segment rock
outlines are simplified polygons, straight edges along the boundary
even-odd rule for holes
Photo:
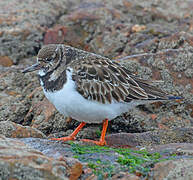
[[[24,67],[35,63],[37,53],[43,44],[54,43],[63,43],[106,56],[125,66],[129,71],[146,80],[152,80],[154,84],[170,94],[183,96],[184,100],[180,102],[168,102],[148,104],[131,110],[109,122],[107,141],[109,146],[139,148],[145,148],[150,152],[159,152],[167,158],[176,153],[174,160],[161,162],[154,167],[149,175],[150,179],[154,179],[158,176],[170,179],[180,178],[185,179],[191,176],[192,151],[193,95],[193,72],[193,38],[192,1],[180,1],[176,4],[176,0],[167,1],[140,1],[114,0],[110,1],[94,0],[85,0],[81,1],[71,0],[52,1],[38,0],[21,1],[13,0],[0,1],[0,11],[2,15],[0,19],[0,66],[0,87],[0,132],[8,137],[61,137],[71,133],[79,123],[74,120],[67,121],[45,98],[35,73],[24,74],[20,72]],[[102,177],[93,174],[99,164],[91,164],[92,170],[85,165],[86,169],[82,175],[82,164],[77,160],[73,159],[73,153],[69,144],[54,142],[44,139],[20,139],[24,142],[37,150],[32,149],[15,139],[0,138],[0,166],[4,179],[23,179],[27,178],[36,179],[68,179],[87,178],[94,179]],[[111,158],[117,170],[112,174],[113,178],[138,178],[137,174],[128,174],[117,167],[117,154],[111,152],[109,157],[105,154],[86,153],[82,157],[95,163],[97,158],[104,160]],[[77,138],[86,138],[95,139],[100,136],[101,125],[97,124],[88,125],[78,134]],[[185,166],[185,170],[183,172],[181,164]],[[105,179],[107,174],[103,173]],[[121,58],[130,55],[128,58]],[[177,144],[167,144],[173,142]],[[101,169],[105,170],[105,166]]]
[[[155,145],[173,143],[193,143],[193,128],[175,128],[177,129],[163,130],[158,130],[141,133],[121,133],[113,134],[109,135],[106,137],[107,145],[115,147],[127,147],[146,146]]]
[[[116,133],[118,134],[113,134],[106,136],[106,141],[108,146],[119,147],[129,147],[127,148],[135,147],[139,145],[139,142],[136,141],[136,137],[135,136],[133,132],[133,134],[129,133]]]
[[[7,137],[12,138],[25,138],[29,137],[44,138],[46,137],[42,132],[34,128],[28,126],[24,126],[17,124],[13,122],[7,121],[1,121],[0,124],[0,134],[1,134]]]
[[[65,44],[71,45],[71,46],[79,48],[82,48],[86,50],[89,50],[89,46],[85,44],[85,39],[88,34],[89,33],[84,32],[83,30],[79,29],[79,31],[76,31],[76,28],[78,27],[71,27],[58,25],[48,30],[47,31],[44,37],[44,44],[56,44],[65,42]]]
[[[163,145],[143,146],[133,148],[136,150],[128,149],[121,149],[106,147],[88,146],[76,141],[72,144],[48,140],[49,139],[31,138],[22,138],[19,140],[32,148],[42,153],[46,156],[53,159],[58,160],[65,161],[66,165],[70,167],[70,171],[72,179],[76,179],[81,175],[81,179],[95,179],[101,177],[105,178],[110,177],[113,179],[139,179],[142,177],[152,176],[155,174],[151,173],[151,168],[155,166],[155,173],[158,168],[156,168],[157,162],[163,161],[167,162],[166,160],[170,159],[172,163],[180,159],[187,160],[188,164],[192,158],[193,152],[193,143],[175,143]],[[134,169],[138,167],[140,169],[128,174],[130,168],[125,164],[118,164],[120,157],[125,157],[125,161],[129,160],[130,163],[134,161],[135,163],[130,165]],[[141,164],[136,166],[135,162],[136,163],[138,163],[142,160],[147,159]],[[93,172],[98,173],[94,176]],[[83,168],[80,163],[80,162],[83,163]],[[172,169],[170,173],[174,173]],[[75,156],[78,159],[74,159]],[[85,172],[82,174],[80,173]],[[154,173],[154,167],[153,170]]]
[[[27,121],[27,119],[31,117],[32,113],[33,115],[32,123],[31,125],[36,128],[42,131],[42,132],[46,132],[46,130],[48,130],[52,128],[53,124],[52,122],[53,118],[57,111],[56,110],[54,106],[45,98],[41,101],[34,103],[28,112],[24,119]]]
[[[121,172],[117,174],[112,177],[112,180],[138,180],[141,179],[137,176],[133,174],[122,172]]]
[[[13,61],[7,56],[0,56],[0,65],[6,67],[8,67],[13,65]]]
[[[154,152],[159,153],[165,156],[169,156],[171,160],[166,161],[157,163],[152,169],[148,177],[149,178],[161,180],[162,179],[191,179],[193,175],[191,170],[193,167],[193,144],[191,143],[171,143],[173,144],[157,145],[151,146],[146,148],[147,150],[148,151],[154,153]]]
[[[119,8],[113,7],[117,5],[108,2],[106,3],[100,0],[95,2],[85,1],[79,4],[76,4],[69,14],[64,15],[60,17],[59,22],[61,24],[69,27],[72,31],[71,35],[72,34],[78,35],[84,38],[78,38],[78,45],[83,42],[83,48],[87,50],[91,50],[97,53],[102,54],[105,56],[113,57],[119,55],[127,41],[127,32],[129,31],[130,25],[131,16],[127,14],[122,13]],[[125,21],[125,25],[122,26],[121,21]],[[77,34],[77,28],[80,29]]]
[[[188,113],[188,116],[185,115],[185,110],[191,112],[192,108],[193,96],[193,92],[191,87],[193,86],[191,78],[187,77],[185,72],[193,68],[192,54],[188,52],[190,52],[193,47],[193,38],[190,34],[183,32],[178,32],[180,33],[171,34],[171,36],[159,39],[159,42],[155,40],[154,42],[150,41],[145,41],[146,45],[141,45],[137,47],[138,51],[145,51],[147,56],[140,56],[133,58],[123,59],[120,63],[127,67],[132,72],[145,79],[162,80],[162,82],[154,84],[170,94],[176,95],[177,94],[185,98],[180,102],[169,102],[149,104],[140,107],[145,113],[146,118],[141,122],[141,127],[142,125],[146,132],[148,130],[152,130],[157,128],[164,129],[168,129],[176,127],[191,127],[193,119],[192,113]],[[149,50],[153,46],[157,46],[158,53],[149,54]],[[172,50],[174,45],[180,47],[180,49]],[[157,117],[153,119],[151,117],[152,114],[156,114]],[[183,39],[183,43],[179,45],[181,39]],[[125,48],[126,54],[130,53]],[[161,52],[164,48],[167,52]],[[135,113],[142,114],[137,112]],[[136,42],[133,43],[136,44]]]
[[[163,153],[170,155],[176,155],[176,157],[177,158],[178,158],[177,156],[181,156],[190,157],[193,155],[193,143],[168,143],[170,144],[156,145],[148,146],[145,148],[148,152],[155,153],[153,152],[158,152],[162,154],[165,154]],[[172,157],[175,158],[175,156]]]
[[[59,160],[63,160],[65,161],[67,166],[70,167],[68,173],[70,174],[69,179],[71,180],[78,179],[81,175],[83,171],[83,167],[81,163],[77,160],[73,158],[68,158],[64,157]]]
[[[0,121],[4,121],[7,120],[11,121],[22,124],[20,123],[24,122],[24,118],[29,110],[29,109],[31,105],[30,99],[26,97],[26,93],[27,94],[29,95],[34,89],[38,84],[37,78],[34,74],[29,74],[25,76],[14,66],[6,68],[0,69],[1,78],[0,79],[0,99],[1,97],[0,106],[0,112],[1,110],[0,117]],[[31,81],[34,77],[35,81]],[[28,124],[26,123],[25,125],[29,125],[29,122]],[[39,94],[39,99],[41,98]],[[25,96],[26,98],[24,99]],[[34,99],[35,101],[35,96]]]
[[[173,23],[168,26],[168,17],[167,13],[168,7],[163,3],[153,2],[157,6],[152,8],[152,3],[148,2],[143,3],[138,1],[129,2],[122,0],[108,2],[104,2],[100,0],[94,1],[71,1],[63,0],[59,2],[47,2],[40,0],[37,4],[29,0],[27,7],[25,2],[19,3],[12,0],[8,7],[5,2],[1,2],[2,7],[8,8],[10,13],[5,14],[0,20],[4,25],[0,34],[0,40],[2,44],[0,51],[2,51],[1,56],[7,56],[15,63],[19,63],[20,71],[25,65],[35,63],[35,56],[42,43],[64,43],[107,56],[114,59],[128,55],[143,53],[146,55],[141,55],[127,59],[116,61],[122,64],[133,73],[140,77],[150,80],[160,80],[164,82],[155,83],[155,85],[174,95],[185,96],[184,102],[173,102],[156,103],[149,105],[141,106],[128,112],[116,118],[109,123],[108,133],[140,133],[148,131],[155,131],[155,138],[158,129],[165,130],[173,129],[182,127],[189,128],[192,126],[193,118],[193,96],[191,74],[193,66],[192,58],[193,38],[191,33],[191,14],[189,2],[185,3],[179,2],[186,8],[181,8],[181,6],[171,5],[174,9],[170,18],[173,18]],[[35,73],[23,74],[13,66],[8,68],[5,67],[1,68],[0,83],[0,121],[8,120],[19,124],[36,128],[48,136],[63,136],[71,133],[79,123],[73,120],[69,123],[65,122],[65,117],[57,112],[54,108],[44,97]],[[95,139],[100,136],[101,125],[87,125],[78,135],[78,137]],[[13,18],[11,13],[17,14],[21,7],[24,11],[20,18]],[[156,141],[151,135],[152,144]],[[160,16],[160,10],[156,7],[161,7],[162,14]],[[181,140],[178,136],[178,141],[186,142],[186,140]],[[162,143],[159,137],[157,142]],[[182,14],[178,14],[178,9]],[[180,32],[175,32],[177,28]]]
[[[0,110],[1,112],[0,117],[0,121],[4,121],[6,120],[21,124],[22,123],[27,112],[30,105],[28,102],[21,102],[22,98],[21,97],[15,98],[12,97],[11,99],[9,96],[10,101],[6,102],[6,103],[4,106],[0,106]]]
[[[192,168],[193,170],[193,159],[180,159],[176,160],[172,160],[161,162],[156,164],[149,175],[148,179],[154,179],[158,180],[167,179],[192,179],[193,175]]]
[[[30,55],[35,56],[42,43],[41,42],[43,38],[43,34],[45,31],[46,27],[51,26],[57,19],[60,14],[66,11],[68,4],[66,0],[59,1],[55,2],[45,2],[44,0],[36,1],[31,0],[27,2],[18,2],[17,0],[0,1],[0,11],[2,15],[0,21],[1,27],[0,34],[0,39],[1,45],[0,50],[0,54],[4,56],[9,56],[13,61],[16,65],[20,60],[20,59]],[[22,13],[21,11],[22,8]]]
[[[146,29],[146,26],[142,25],[139,25],[138,24],[134,25],[131,29],[132,32],[138,32],[142,31]]]
[[[8,12],[17,14],[20,6],[24,9],[24,13],[18,18],[13,19],[11,14],[7,13],[1,18],[0,22],[4,24],[0,38],[2,42],[2,56],[6,56],[10,58],[15,62],[27,65],[35,62],[35,56],[42,43],[64,43],[68,44],[113,58],[142,53],[146,53],[146,55],[119,61],[122,64],[132,72],[145,79],[161,80],[164,81],[155,84],[171,94],[184,96],[185,100],[181,102],[167,102],[141,106],[113,120],[109,124],[109,133],[121,133],[119,132],[135,133],[155,130],[158,129],[170,129],[178,127],[184,127],[188,128],[192,126],[193,118],[192,112],[193,107],[191,74],[192,68],[192,35],[186,32],[191,23],[191,19],[183,19],[185,14],[191,18],[188,3],[182,3],[184,8],[173,6],[178,9],[183,14],[179,15],[176,10],[172,12],[172,18],[176,21],[184,22],[182,27],[179,22],[168,26],[168,17],[164,14],[168,9],[163,3],[157,4],[152,10],[152,4],[148,2],[144,3],[136,1],[128,2],[124,0],[109,2],[105,2],[98,0],[96,2],[84,0],[79,2],[63,0],[59,2],[47,2],[40,0],[37,4],[29,1],[27,7],[24,1],[20,4],[15,1],[11,1]],[[24,125],[28,125],[37,128],[50,137],[57,133],[62,134],[69,134],[79,123],[75,121],[66,124],[64,115],[60,115],[44,97],[42,90],[38,88],[39,84],[35,73],[23,74],[15,69],[15,68],[3,68],[0,80],[0,95],[1,99],[0,106],[0,121],[9,120]],[[87,136],[87,126],[82,132],[81,137]],[[163,14],[160,15],[159,8],[156,7],[162,7]],[[102,127],[99,125],[91,125],[91,127]],[[92,131],[93,137],[89,138],[94,138],[96,131]],[[6,5],[6,2],[1,2],[2,6]],[[173,49],[170,51],[161,52],[168,49]],[[178,28],[180,32],[174,33]],[[17,67],[22,69],[22,65]],[[24,44],[25,50],[22,49]],[[32,57],[31,61],[28,57]]]
[[[57,179],[61,180],[68,179],[78,179],[82,173],[82,166],[79,161],[66,158],[60,159],[55,159],[47,157],[39,151],[31,148],[20,141],[15,139],[6,138],[0,135],[0,165],[1,179],[16,179],[20,180],[27,179],[33,180],[42,179]]]

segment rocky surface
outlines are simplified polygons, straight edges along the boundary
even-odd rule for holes
[[[60,159],[48,157],[39,151],[31,148],[20,141],[15,139],[11,139],[1,136],[0,139],[0,176],[2,180],[11,179],[28,179],[32,180],[43,179],[77,179],[82,173],[82,164],[77,160],[70,158],[62,158]]]
[[[153,169],[149,178],[161,180],[164,179],[192,179],[193,175],[192,171],[192,162],[193,160],[188,159],[188,160],[183,159],[179,159],[177,160],[172,160],[164,162],[158,163],[157,163]]]
[[[142,147],[134,148],[136,150],[105,147],[89,146],[82,143],[57,143],[59,142],[44,139],[34,138],[27,138],[13,139],[2,136],[0,138],[0,157],[1,161],[0,166],[1,178],[4,179],[12,178],[21,179],[44,179],[42,178],[51,179],[55,178],[62,179],[90,179],[104,177],[111,179],[138,179],[146,177],[155,179],[174,178],[183,178],[187,179],[192,176],[192,167],[193,143],[175,143],[155,146],[149,146],[146,150]],[[132,156],[132,161],[128,161],[127,156],[131,158]],[[135,164],[134,161],[141,164]],[[136,168],[134,172],[132,168]],[[152,164],[154,166],[151,170]]]
[[[107,143],[109,146],[120,147],[127,147],[144,146],[159,145],[163,144],[176,143],[182,143],[186,142],[189,143],[193,143],[193,128],[173,128],[175,129],[163,130],[164,129],[160,130],[151,131],[140,133],[118,133],[109,135],[106,137]]]
[[[191,157],[193,115],[193,36],[192,1],[179,1],[173,0],[169,1],[119,0],[106,1],[98,0],[85,0],[81,1],[69,0],[52,1],[34,0],[22,1],[8,0],[0,2],[0,79],[0,134],[5,135],[0,139],[1,161],[0,173],[4,178],[11,177],[17,179],[41,179],[45,177],[63,179],[71,177],[65,163],[69,162],[65,156],[73,158],[73,154],[66,153],[65,148],[70,148],[69,144],[65,146],[59,144],[60,149],[64,148],[63,154],[58,153],[57,149],[47,150],[50,145],[48,140],[39,139],[41,149],[34,145],[37,141],[28,139],[24,142],[35,149],[33,153],[21,141],[7,138],[31,138],[60,137],[70,134],[79,123],[68,117],[63,117],[45,98],[35,73],[22,74],[21,70],[25,67],[34,63],[38,51],[43,44],[54,43],[63,43],[106,56],[122,64],[135,74],[143,79],[152,80],[154,84],[170,94],[185,97],[181,102],[173,102],[156,103],[140,106],[116,118],[109,123],[107,140],[108,146],[117,147],[146,148],[150,153],[153,149],[158,152],[164,147],[174,154],[174,146],[170,143],[176,143],[182,149],[187,149],[189,154],[184,156],[184,152],[177,153],[177,159],[152,164],[152,169],[142,177],[139,172],[121,171],[111,174],[112,179],[138,179],[146,177],[164,179],[187,179],[192,176],[190,170],[193,165]],[[96,173],[96,168],[91,168],[83,162],[79,162],[83,167],[83,172],[74,178],[88,179],[105,178],[109,178],[109,173],[105,172],[101,175]],[[92,124],[87,126],[78,134],[77,139],[84,138],[96,139],[100,137],[101,125]],[[54,155],[65,160],[54,160],[58,168],[54,169],[50,155]],[[25,151],[27,155],[22,160],[21,156]],[[42,162],[36,161],[41,156]],[[58,143],[54,142],[56,148]],[[6,159],[10,156],[10,161]]]

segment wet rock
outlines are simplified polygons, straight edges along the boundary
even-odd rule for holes
[[[7,137],[14,138],[25,138],[29,137],[44,138],[46,137],[42,132],[34,128],[27,126],[23,126],[10,121],[1,121],[0,124],[0,134],[1,134]]]
[[[23,142],[34,149],[35,149],[41,152],[45,155],[52,158],[57,159],[68,157],[72,157],[73,155],[69,144],[60,142],[58,141],[52,141],[48,139],[32,138],[20,138],[22,139],[18,139]]]
[[[170,159],[172,163],[180,159],[187,160],[188,163],[191,163],[193,152],[193,143],[176,143],[160,145],[145,146],[141,146],[130,149],[122,149],[120,150],[116,148],[104,147],[89,146],[77,141],[73,143],[69,143],[47,140],[49,139],[31,138],[21,138],[19,140],[34,149],[35,149],[50,158],[63,161],[71,168],[71,177],[77,177],[81,175],[81,179],[97,178],[101,177],[105,178],[112,177],[112,179],[126,179],[130,178],[137,179],[143,178],[150,175],[153,176],[154,174],[154,167],[152,174],[149,168],[149,172],[144,173],[138,170],[132,173],[128,173],[128,167],[124,165],[120,165],[118,159],[124,155],[127,160],[134,158],[142,158],[143,160],[142,154],[145,153],[147,161],[147,151],[149,156],[155,154],[149,162],[139,166],[148,168],[153,167],[155,163],[155,173],[157,170],[157,161],[165,161]],[[83,164],[83,169],[78,160],[74,159],[75,156]],[[93,174],[93,170],[98,172],[97,176]],[[154,161],[155,156],[159,157]],[[173,172],[171,169],[171,173],[175,173]],[[82,174],[80,173],[85,172]]]
[[[80,169],[78,163],[77,165],[77,158],[82,164],[83,162],[83,172],[85,172],[81,175],[81,179],[91,179],[100,177],[107,178],[112,176],[116,174],[120,174],[120,178],[123,174],[125,178],[133,175],[122,172],[118,173],[122,170],[120,169],[125,167],[123,166],[122,166],[117,162],[120,155],[120,154],[116,152],[116,149],[113,149],[105,147],[99,147],[91,145],[92,146],[85,145],[86,143],[76,141],[72,143],[53,141],[45,139],[31,138],[22,138],[24,139],[19,139],[23,142],[33,148],[40,151],[41,152],[45,155],[49,157],[51,157],[55,159],[64,159],[67,164],[71,167],[75,167],[73,168],[72,168],[74,176],[78,174],[80,174]],[[97,172],[98,175],[94,175],[97,174],[93,172]],[[75,157],[76,159],[72,158],[73,157]],[[128,171],[128,168],[127,170],[124,171]]]
[[[38,179],[78,179],[82,172],[82,167],[81,163],[76,160],[72,159],[65,158],[61,159],[55,159],[47,157],[39,151],[31,148],[20,141],[15,139],[6,138],[0,135],[0,163],[1,179],[18,179],[20,180],[25,179],[29,179],[33,180]]]
[[[76,161],[72,157],[76,157],[84,164],[83,169],[84,174],[80,175],[82,179],[92,179],[101,177],[105,178],[110,177],[113,179],[126,179],[131,178],[136,179],[145,178],[147,174],[147,171],[144,175],[144,172],[136,171],[130,174],[126,166],[118,164],[118,159],[124,155],[119,153],[124,151],[123,148],[121,151],[115,148],[103,147],[88,146],[83,144],[79,142],[75,142],[71,144],[44,139],[30,138],[24,138],[20,140],[29,146],[41,152],[45,155],[52,158],[57,159],[63,159],[73,167],[74,167],[74,173],[78,171],[80,165],[73,166],[74,162],[76,165]],[[156,155],[161,158],[156,159],[156,163],[152,161],[141,166],[153,167],[152,172],[149,168],[148,176],[152,177],[156,177],[156,173],[160,174],[158,166],[160,167],[166,165],[161,162],[156,165],[157,161],[169,162],[165,160],[171,159],[171,163],[174,163],[180,159],[181,159],[191,164],[193,152],[193,143],[172,143],[170,144],[159,145],[145,146],[141,146],[130,149],[125,149],[125,152],[127,151],[128,155],[127,160],[131,159],[135,157],[140,158],[143,152],[149,152],[148,155],[149,156],[155,153],[155,156],[152,156],[154,159]],[[93,174],[93,170],[99,173],[97,176]],[[170,172],[174,174],[176,172],[176,168],[173,172],[170,168]],[[135,149],[134,151],[131,149]]]

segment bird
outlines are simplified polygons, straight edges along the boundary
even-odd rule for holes
[[[74,131],[74,132],[66,137],[56,138],[51,138],[51,140],[66,141],[75,140],[78,133],[86,124],[95,123],[103,123],[103,125],[100,140],[82,139],[85,142],[90,142],[100,146],[106,145],[105,137],[109,121],[139,105],[161,101],[181,99],[181,97],[169,95],[161,89],[153,86],[151,82],[140,78],[133,74],[126,68],[122,65],[106,57],[79,49],[63,44],[49,44],[43,46],[39,51],[37,55],[37,62],[31,66],[26,68],[21,72],[26,73],[38,70],[38,76],[46,98],[55,106],[58,111],[66,117],[71,117],[80,122],[79,126]]]

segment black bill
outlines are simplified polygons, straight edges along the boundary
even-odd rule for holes
[[[39,70],[41,67],[42,66],[38,63],[34,64],[32,66],[28,67],[22,71],[22,73],[33,72],[31,71]]]

